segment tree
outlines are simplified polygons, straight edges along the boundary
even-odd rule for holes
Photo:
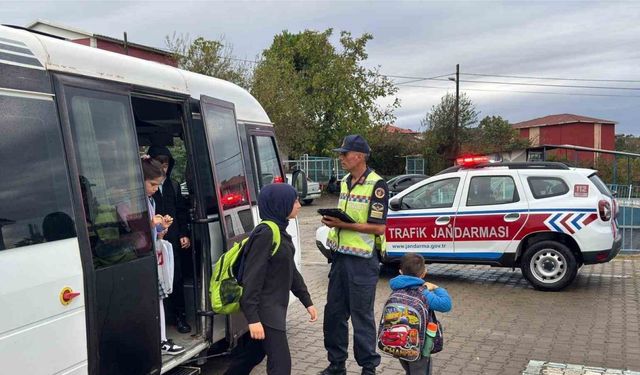
[[[459,97],[459,123],[456,127],[456,102],[454,94],[447,93],[441,100],[439,104],[433,106],[431,110],[421,122],[426,128],[425,136],[428,152],[429,163],[432,173],[440,168],[452,165],[463,143],[466,143],[469,137],[469,130],[477,121],[478,114],[472,102],[465,93],[461,93]]]
[[[214,77],[232,82],[246,89],[250,89],[252,70],[251,62],[239,60],[233,57],[233,48],[232,44],[225,41],[225,37],[221,36],[219,40],[208,40],[202,37],[199,37],[192,41],[188,35],[177,35],[173,32],[172,36],[165,36],[165,43],[169,51],[173,53],[175,58],[178,62],[178,66],[182,69],[197,73]]]
[[[630,134],[615,134],[615,150],[618,151],[628,152],[635,153],[640,153],[640,137],[635,136]]]
[[[487,116],[480,121],[474,141],[470,142],[465,149],[485,154],[506,151],[510,151],[527,148],[529,145],[529,140],[520,138],[517,130],[513,128],[508,121],[499,116]]]
[[[394,120],[393,111],[399,104],[397,100],[383,109],[374,102],[379,98],[393,95],[397,90],[390,80],[380,74],[377,68],[369,69],[361,66],[367,58],[366,43],[373,38],[369,33],[354,39],[349,32],[340,33],[340,46],[336,49],[329,40],[334,30],[329,29],[323,32],[307,31],[295,34],[285,31],[275,36],[272,45],[262,53],[262,59],[256,68],[251,91],[264,107],[275,126],[276,134],[285,153],[296,156],[306,153],[317,155],[327,155],[349,132],[366,134],[376,127],[389,124]]]
[[[409,134],[391,133],[384,131],[371,134],[367,138],[372,149],[370,158],[368,164],[378,173],[384,176],[393,176],[405,173],[405,157],[412,155],[422,155],[422,146],[420,140]]]

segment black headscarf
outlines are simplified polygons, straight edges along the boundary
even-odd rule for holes
[[[162,155],[169,157],[169,166],[165,176],[169,179],[173,168],[175,164],[175,160],[172,155],[169,149],[165,146],[150,146],[147,152],[148,155],[152,158]]]
[[[291,185],[284,183],[274,183],[263,187],[259,194],[258,201],[259,213],[262,220],[269,220],[274,222],[285,230],[289,222],[288,217],[292,210],[297,197],[296,191]]]

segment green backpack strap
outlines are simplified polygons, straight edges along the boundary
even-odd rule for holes
[[[274,256],[279,248],[281,240],[280,230],[278,225],[272,221],[266,220],[262,220],[261,225],[263,223],[269,226],[273,233],[273,244],[275,245],[273,250],[271,256]]]

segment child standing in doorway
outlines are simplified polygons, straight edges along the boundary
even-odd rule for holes
[[[167,215],[164,216],[155,214],[155,203],[152,197],[165,180],[165,174],[161,164],[147,156],[142,158],[142,167],[144,178],[144,185],[151,223],[152,233],[152,240],[155,249],[156,239],[162,239],[166,233],[167,229],[173,223],[173,218]],[[184,352],[184,348],[167,339],[164,305],[163,300],[169,296],[159,282],[159,305],[160,319],[161,341],[161,354],[176,355]]]

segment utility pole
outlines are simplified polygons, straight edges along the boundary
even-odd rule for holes
[[[459,151],[458,138],[460,121],[459,120],[459,64],[456,64],[456,73],[455,78],[449,78],[450,81],[455,81],[456,85],[455,110],[455,122],[454,127],[452,133],[452,138],[453,144],[451,150],[452,155],[449,155],[454,161],[456,157],[458,157]]]
[[[459,156],[459,145],[458,138],[460,121],[459,118],[459,64],[456,64],[456,76],[455,80],[456,86],[456,101],[455,116],[454,139],[454,158]]]

